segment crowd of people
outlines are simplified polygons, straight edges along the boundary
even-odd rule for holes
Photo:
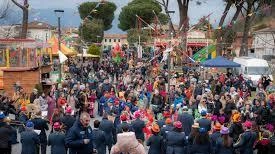
[[[22,145],[22,154],[47,154],[47,146],[51,146],[51,154],[86,154],[93,153],[104,154],[108,153],[113,154],[146,154],[233,154],[237,153],[244,154],[275,154],[275,138],[274,134],[275,120],[275,87],[270,79],[263,76],[258,83],[256,92],[252,91],[252,81],[243,78],[241,74],[237,75],[230,72],[206,73],[203,78],[198,71],[184,67],[182,74],[173,71],[170,81],[171,87],[167,86],[168,78],[167,69],[160,69],[156,61],[148,63],[136,62],[131,58],[128,62],[124,60],[118,64],[106,56],[101,62],[88,60],[83,62],[73,59],[69,59],[67,73],[61,84],[55,84],[49,91],[39,92],[36,88],[28,98],[19,82],[15,87],[15,93],[13,97],[8,97],[3,93],[0,98],[0,154],[10,154],[12,145],[17,143],[17,130],[20,134],[20,141]],[[15,119],[8,118],[9,114],[15,114]],[[49,135],[46,134],[49,129]]]

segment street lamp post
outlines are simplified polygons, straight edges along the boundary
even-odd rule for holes
[[[172,49],[169,49],[168,54],[167,60],[168,70],[168,101],[170,104],[170,87],[171,71],[171,53],[169,53],[173,50],[172,47],[173,49],[172,45],[173,35],[174,37],[173,28],[172,29],[173,25],[170,14],[168,13],[175,13],[175,11],[166,11],[167,16],[168,15],[170,23],[170,32],[171,36],[170,40],[171,39],[168,45],[170,46],[168,47]]]
[[[61,51],[61,17],[63,16],[64,12],[64,10],[54,10],[56,17],[57,15],[58,21],[58,50]],[[61,63],[59,60],[59,80],[61,84],[62,75],[61,64]]]

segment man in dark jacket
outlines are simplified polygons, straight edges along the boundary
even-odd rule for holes
[[[73,126],[69,129],[69,131],[66,136],[65,141],[66,146],[71,149],[71,154],[88,154],[93,152],[93,140],[92,129],[89,125],[91,119],[89,114],[85,112],[84,112],[80,115],[80,119],[75,122]]]
[[[3,154],[11,154],[11,138],[10,138],[12,134],[12,130],[10,126],[5,122],[4,121],[5,116],[4,113],[1,112],[0,115],[0,153]]]
[[[102,121],[100,122],[99,129],[103,131],[104,133],[105,138],[105,142],[108,147],[109,152],[110,151],[112,146],[114,142],[114,138],[116,135],[114,125],[112,121],[108,120],[108,115],[105,113],[104,113]]]
[[[47,144],[47,139],[46,130],[49,130],[49,128],[46,120],[42,119],[41,116],[41,112],[38,112],[35,117],[35,118],[31,120],[34,124],[34,129],[39,130],[41,131],[39,135],[40,143],[41,150],[41,154],[46,154]]]
[[[23,148],[22,149],[21,154],[35,154],[39,153],[39,143],[40,143],[38,134],[35,132],[34,131],[34,123],[30,121],[28,121],[26,125],[25,132],[24,130],[21,134],[21,141],[20,139]]]
[[[129,131],[133,131],[131,124],[127,123],[127,116],[124,114],[123,113],[120,117],[120,119],[121,123],[119,124],[118,125],[116,129],[116,134],[124,132],[122,130],[123,126],[127,126],[129,130]]]
[[[72,109],[71,107],[67,107],[65,114],[66,115],[62,117],[61,120],[60,120],[63,125],[66,132],[67,133],[68,131],[73,125],[76,120],[75,117],[74,117],[70,114],[72,113]]]
[[[183,126],[183,130],[186,136],[190,136],[189,135],[191,131],[192,126],[194,123],[194,119],[192,115],[190,114],[188,114],[188,109],[185,105],[183,108],[183,113],[178,116],[178,121],[180,121],[181,122]]]
[[[54,132],[49,135],[48,141],[48,145],[51,146],[51,154],[66,154],[65,141],[65,134],[66,133],[62,132],[60,123],[59,122],[55,122],[53,126],[54,130]]]
[[[207,115],[206,111],[202,110],[204,111],[201,111],[201,114],[202,118],[198,120],[198,121],[200,128],[204,128],[208,131],[212,130],[211,129],[211,120],[210,120],[206,118],[206,113]]]
[[[106,154],[106,143],[107,139],[106,141],[107,138],[105,138],[105,135],[103,131],[99,129],[100,123],[98,120],[95,120],[94,123],[93,138],[94,147],[97,151],[97,154]],[[110,141],[110,138],[109,139]]]
[[[144,137],[143,128],[145,128],[145,122],[140,119],[141,114],[139,112],[135,112],[134,115],[136,119],[136,120],[133,121],[132,124],[133,129],[135,133],[137,139],[142,141],[143,143],[144,141]]]
[[[239,148],[240,149],[240,153],[243,154],[252,154],[253,152],[253,147],[255,142],[257,138],[257,134],[251,130],[252,126],[252,123],[250,121],[246,121],[244,124],[245,131],[244,133],[240,135],[240,140],[232,146],[235,148]]]

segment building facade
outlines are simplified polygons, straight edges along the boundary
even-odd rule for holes
[[[112,47],[113,46],[118,43],[118,44],[122,45],[124,44],[128,44],[127,38],[127,34],[104,34],[104,37],[102,41],[102,46],[104,50],[110,50]]]
[[[252,49],[250,53],[249,52],[249,56],[262,59],[266,59],[266,60],[270,61],[273,59],[275,59],[275,28],[267,28],[254,32],[253,39]]]
[[[37,21],[32,21],[34,22],[30,22],[28,26],[28,33],[27,37],[30,38],[44,42],[47,42],[52,36],[53,28],[54,27],[46,23]]]

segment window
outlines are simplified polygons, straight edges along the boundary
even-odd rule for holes
[[[116,42],[116,39],[114,39],[114,42]]]
[[[105,39],[105,42],[107,42],[107,39]]]
[[[111,42],[111,39],[109,39],[109,42]]]
[[[118,42],[120,42],[120,39],[118,39]]]

